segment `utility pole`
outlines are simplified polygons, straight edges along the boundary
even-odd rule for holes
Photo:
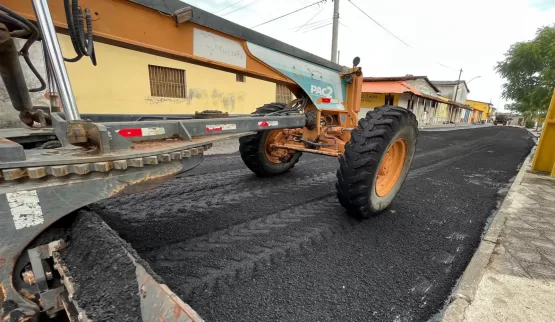
[[[332,38],[331,61],[337,63],[338,61],[337,57],[338,51],[337,46],[338,48],[338,39],[339,17],[339,0],[333,0],[334,2],[333,26],[332,37]]]
[[[492,110],[492,98],[490,98],[490,101],[488,107],[488,112],[486,120],[486,123],[489,123],[490,119]]]
[[[456,89],[453,99],[454,102],[456,102],[458,91],[460,83],[461,75],[463,70],[462,69],[461,67],[459,74],[458,80],[457,82]]]

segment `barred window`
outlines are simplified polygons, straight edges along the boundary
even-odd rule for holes
[[[291,102],[292,99],[291,92],[285,85],[281,84],[276,84],[276,102],[279,103],[287,103]]]
[[[151,96],[175,98],[186,98],[186,75],[185,70],[151,65],[149,65],[149,72]]]
[[[246,80],[246,77],[245,76],[240,74],[236,74],[236,81],[239,82],[243,82],[243,84]]]

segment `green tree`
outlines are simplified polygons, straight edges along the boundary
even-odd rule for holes
[[[544,116],[548,108],[555,84],[555,23],[554,25],[541,27],[537,30],[535,38],[530,41],[524,42],[520,42],[513,44],[505,54],[505,59],[497,63],[495,69],[505,80],[502,93],[503,98],[514,101],[508,106],[511,110],[519,113],[528,118],[539,117]]]

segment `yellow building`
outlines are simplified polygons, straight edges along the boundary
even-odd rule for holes
[[[447,98],[440,96],[439,95],[439,99],[444,102],[438,104],[438,108],[437,111],[436,116],[438,119],[445,120],[449,119],[450,115],[450,106],[448,103],[450,100]]]
[[[210,110],[218,110],[232,114],[248,114],[264,104],[279,101],[288,103],[291,99],[291,92],[284,86],[273,83],[163,57],[102,43],[96,41],[95,48],[98,64],[94,67],[87,57],[76,63],[66,63],[67,68],[80,113],[103,114],[193,114],[197,111]],[[74,52],[69,35],[58,34],[58,38],[65,56],[71,56]]]
[[[488,120],[488,117],[491,112],[493,108],[493,106],[491,103],[473,100],[467,100],[465,105],[469,105],[472,109],[471,123],[475,123]]]

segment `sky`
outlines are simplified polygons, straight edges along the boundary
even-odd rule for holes
[[[461,79],[467,81],[470,92],[468,98],[492,103],[501,111],[507,102],[501,96],[503,80],[494,71],[495,64],[502,59],[512,43],[533,39],[538,27],[555,24],[555,0],[365,0],[340,0],[340,21],[338,47],[340,51],[339,63],[350,67],[354,57],[359,55],[364,76],[386,76],[423,75],[432,80],[457,80],[461,67],[463,71]],[[329,0],[253,29],[257,31],[327,59],[331,59],[331,49],[333,1]],[[185,2],[249,28],[319,1],[317,0],[279,0],[280,6],[277,0],[186,0]],[[376,23],[357,9],[355,5],[372,17]],[[383,30],[378,23],[389,31]]]

